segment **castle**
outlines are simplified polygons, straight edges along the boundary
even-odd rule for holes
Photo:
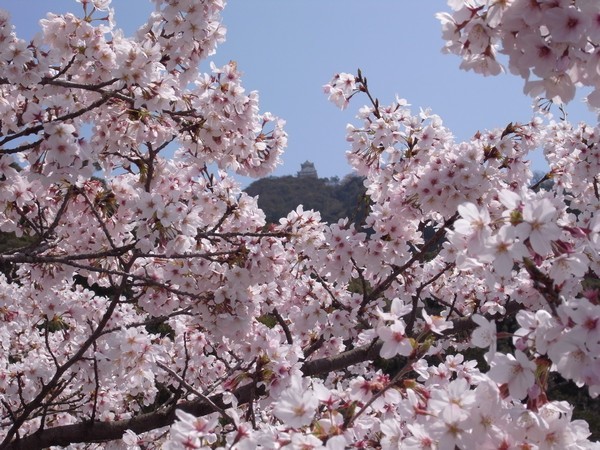
[[[314,163],[310,162],[308,160],[301,164],[301,170],[297,172],[297,177],[302,178],[318,178],[317,170],[316,169]]]

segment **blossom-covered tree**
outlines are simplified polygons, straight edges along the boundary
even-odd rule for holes
[[[38,448],[311,449],[597,448],[584,421],[572,420],[573,406],[547,397],[548,379],[555,371],[597,397],[600,392],[600,127],[554,120],[542,110],[529,122],[478,133],[469,141],[457,143],[440,118],[427,110],[414,115],[401,98],[386,106],[375,99],[363,74],[337,74],[324,89],[333,103],[346,108],[354,97],[365,96],[357,124],[348,126],[349,161],[365,182],[371,206],[363,229],[345,220],[327,226],[316,213],[299,207],[275,225],[268,225],[255,200],[243,192],[230,174],[264,176],[276,166],[287,140],[281,119],[258,111],[258,94],[244,91],[235,62],[202,74],[197,67],[225,37],[220,18],[224,0],[155,0],[156,10],[133,38],[126,38],[115,28],[108,0],[81,0],[83,14],[48,15],[30,44],[16,37],[7,14],[0,12],[0,232],[16,237],[0,254],[0,449]],[[451,0],[452,14],[441,14],[448,51],[462,55],[464,66],[489,75],[502,71],[496,54],[507,53],[510,70],[525,78],[527,92],[567,103],[578,86],[591,86],[590,105],[597,107],[600,7],[594,0],[544,1]],[[542,148],[550,167],[551,190],[535,190],[527,156]]]

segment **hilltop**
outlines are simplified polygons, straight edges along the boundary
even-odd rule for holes
[[[350,175],[346,176],[341,180],[337,177],[327,178],[319,178],[313,164],[307,161],[296,176],[269,177],[258,180],[250,184],[245,190],[249,195],[258,196],[258,205],[265,212],[268,223],[276,223],[301,203],[305,210],[312,209],[320,212],[323,220],[329,223],[333,223],[346,216],[355,222],[362,222],[366,214],[367,202],[362,178]]]

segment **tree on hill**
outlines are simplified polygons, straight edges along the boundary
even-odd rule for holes
[[[365,190],[360,177],[346,177],[342,183],[330,183],[328,179],[284,176],[282,177],[270,177],[257,180],[250,184],[244,191],[252,196],[258,196],[258,205],[265,213],[267,223],[278,223],[280,218],[284,217],[299,205],[303,205],[305,210],[314,210],[319,212],[323,221],[329,223],[334,223],[343,218],[347,217],[353,220],[358,219],[358,224],[363,220],[367,209],[365,195]]]

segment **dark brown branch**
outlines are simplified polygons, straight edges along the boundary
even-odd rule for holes
[[[42,143],[44,139],[40,139],[32,143],[27,143],[17,147],[10,149],[0,149],[0,155],[15,154],[31,149],[36,147]]]
[[[547,172],[549,173],[544,174],[544,176],[540,178],[537,182],[529,187],[530,189],[535,191],[538,188],[546,181],[551,180],[552,172]]]
[[[331,304],[334,307],[338,309],[342,309],[350,312],[351,308],[345,305],[340,302],[332,291],[326,280],[324,280],[316,271],[312,271],[312,275],[320,284],[330,297],[332,301]]]
[[[445,235],[446,229],[454,223],[458,217],[458,213],[456,213],[445,222],[428,241],[402,266],[395,266],[391,274],[371,291],[368,295],[364,297],[359,308],[358,314],[359,318],[364,312],[367,305],[372,301],[378,298],[396,281],[397,277],[403,273],[417,261],[420,261],[431,248],[438,244]]]
[[[78,117],[104,104],[113,96],[109,93],[104,95],[98,100],[92,103],[86,107],[81,109],[56,118],[47,123],[60,122],[64,122]],[[37,134],[44,129],[44,124],[24,129],[20,132],[7,136],[2,140],[0,142],[0,147],[6,143],[18,138],[33,134]],[[10,153],[14,153],[14,149],[10,150],[6,150],[0,149],[0,154]]]
[[[343,429],[347,429],[351,427],[358,417],[362,414],[379,398],[383,395],[391,388],[397,384],[404,376],[412,370],[412,366],[414,362],[413,358],[408,359],[400,371],[389,381],[385,387],[373,395],[354,415],[350,416],[345,420],[343,425]]]
[[[180,290],[159,282],[153,279],[131,274],[126,271],[105,269],[91,265],[81,264],[75,262],[69,257],[65,256],[60,258],[48,256],[34,256],[17,254],[15,255],[4,256],[0,255],[0,262],[4,261],[21,263],[42,264],[46,264],[50,263],[61,264],[75,268],[85,270],[90,272],[127,278],[131,281],[140,283],[137,286],[141,285],[155,287],[174,294],[198,300],[205,301],[207,298],[205,293],[201,295],[190,292]]]
[[[372,95],[369,90],[368,85],[367,78],[363,76],[360,69],[358,69],[358,73],[356,79],[356,81],[362,86],[359,86],[359,91],[365,92],[372,104],[374,109],[373,113],[376,118],[381,119],[381,114],[379,110],[379,103],[378,99],[372,97]]]
[[[310,357],[316,351],[321,348],[324,342],[324,337],[320,334],[319,338],[309,345],[303,349],[304,358],[306,359]]]
[[[232,421],[231,417],[225,412],[225,409],[218,405],[209,398],[200,392],[187,382],[186,383],[185,379],[172,369],[167,366],[159,361],[157,364],[160,368],[164,370],[176,380],[179,384],[198,397],[208,404],[215,411],[219,412],[220,414],[226,422]],[[237,428],[237,427],[234,423],[234,427]]]
[[[350,366],[363,362],[373,360],[378,357],[383,343],[377,339],[374,343],[355,348],[351,350],[341,353],[332,357],[326,357],[310,361],[304,363],[301,370],[305,376],[311,376],[323,374],[344,369]]]
[[[413,297],[412,310],[408,319],[406,329],[407,334],[410,334],[412,332],[417,316],[417,308],[421,293],[425,287],[429,286],[436,281],[448,270],[453,267],[454,267],[454,263],[448,263],[442,270],[426,282],[423,283],[417,287],[415,294]]]
[[[558,288],[554,286],[553,280],[547,275],[542,272],[530,258],[524,258],[523,262],[525,268],[533,282],[533,286],[543,297],[546,301],[555,317],[558,317],[557,305],[560,305],[560,299],[558,293],[559,292]]]
[[[102,333],[102,335],[113,333],[119,331],[123,329],[127,329],[139,327],[150,327],[159,325],[164,323],[171,318],[182,315],[190,315],[191,308],[189,306],[183,309],[175,311],[167,315],[152,317],[146,320],[132,323],[108,329],[105,329]]]
[[[218,394],[208,397],[209,401],[202,399],[182,402],[173,407],[165,408],[137,416],[127,420],[108,422],[88,422],[45,429],[28,436],[0,445],[0,450],[33,450],[42,449],[52,446],[66,446],[73,443],[90,442],[104,442],[121,439],[125,431],[129,429],[138,434],[170,425],[176,420],[175,409],[180,409],[197,417],[206,415],[226,409],[230,406],[223,402],[223,394]],[[383,343],[378,339],[371,343],[336,355],[305,362],[301,370],[305,376],[314,376],[345,369],[353,365],[368,361],[372,361],[378,358]],[[267,394],[264,386],[255,386],[254,382],[238,388],[234,393],[238,401],[238,405],[248,404],[254,398]],[[454,328],[445,330],[443,334],[448,337],[458,334],[470,333],[477,325],[468,317],[453,320]],[[523,306],[512,300],[506,307],[506,315],[513,315]],[[210,404],[216,405],[217,410]]]
[[[77,193],[81,195],[92,212],[105,236],[114,252],[116,252],[116,256],[122,268],[125,264],[125,262],[122,257],[118,250],[118,247],[113,240],[112,236],[100,214],[95,207],[92,201],[88,197],[82,190],[77,190]]]
[[[225,239],[235,237],[271,237],[284,238],[292,236],[290,233],[282,232],[225,232],[221,233],[212,231],[208,232],[200,232],[196,235],[196,239],[200,239],[204,238],[208,239],[213,238],[221,238]]]
[[[57,386],[60,383],[63,376],[74,364],[78,362],[98,338],[108,323],[118,303],[122,292],[127,287],[127,277],[124,275],[118,289],[112,297],[111,301],[95,329],[75,353],[62,365],[58,368],[50,381],[44,385],[38,394],[28,403],[23,404],[23,409],[15,419],[12,427],[8,430],[5,438],[0,445],[0,449],[8,445],[19,432],[21,427],[30,417],[34,410],[42,406],[45,399]],[[132,258],[127,269],[128,270],[135,260]]]
[[[101,89],[108,86],[112,85],[120,79],[118,78],[114,78],[110,80],[100,83],[94,85],[90,85],[63,80],[55,78],[43,78],[40,84],[45,85],[51,85],[75,89],[87,90],[104,94],[107,92]]]
[[[126,430],[130,430],[138,434],[170,425],[175,421],[176,417],[174,408],[168,408],[137,416],[131,419],[111,422],[89,422],[50,428],[0,446],[0,450],[40,450],[53,446],[67,446],[74,443],[91,442],[104,442],[121,439]],[[188,401],[178,404],[176,408],[196,416],[204,416],[214,412],[213,406],[200,399],[193,401]],[[245,404],[250,400],[252,384],[248,384],[238,389],[234,392],[239,404]],[[211,402],[224,410],[230,406],[224,403],[222,393],[210,397]],[[256,394],[265,395],[264,387],[258,387]]]
[[[56,68],[58,71],[56,74],[51,77],[46,77],[42,78],[42,80],[40,84],[47,84],[46,82],[50,80],[55,80],[67,73],[74,63],[77,57],[76,53],[63,68],[59,70]]]
[[[278,308],[274,308],[273,313],[274,316],[278,323],[282,328],[284,332],[286,337],[286,341],[289,345],[293,345],[293,340],[292,335],[288,326],[284,319],[280,314],[277,309]]]
[[[175,411],[172,407],[137,416],[131,419],[111,422],[90,422],[56,427],[43,430],[17,440],[0,445],[1,450],[39,450],[52,446],[66,446],[74,443],[89,442],[104,442],[121,438],[128,429],[138,434],[173,424],[176,418]],[[376,343],[348,351],[331,358],[325,358],[305,363],[302,370],[306,376],[316,375],[342,369],[354,364],[377,358],[382,342]],[[203,416],[215,412],[214,407],[203,399],[179,403],[176,408],[197,416]],[[237,389],[234,393],[240,405],[248,403],[254,395],[261,396],[266,393],[264,387],[257,387],[252,383]],[[228,409],[228,405],[224,403],[222,393],[209,397],[211,403],[223,410]]]

